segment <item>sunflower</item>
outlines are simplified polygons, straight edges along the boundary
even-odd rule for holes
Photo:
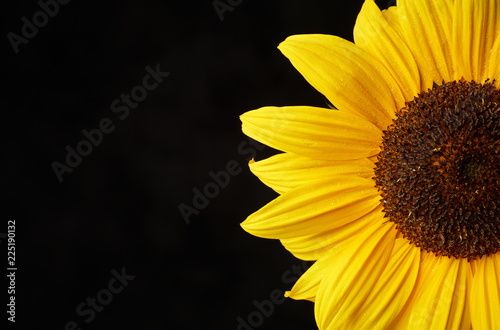
[[[249,162],[251,171],[267,185],[279,193],[278,197],[247,218],[242,224],[243,229],[256,236],[280,240],[284,247],[299,259],[316,261],[285,295],[294,299],[305,299],[315,302],[315,316],[319,329],[500,329],[500,92],[496,83],[500,77],[500,0],[398,0],[397,5],[381,11],[373,0],[365,0],[354,27],[354,43],[329,35],[296,35],[289,37],[278,47],[309,83],[326,97],[335,109],[302,106],[264,107],[241,115],[243,133],[282,152],[265,160]]]

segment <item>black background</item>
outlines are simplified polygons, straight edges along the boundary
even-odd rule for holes
[[[245,320],[257,309],[252,302],[268,299],[273,290],[289,290],[293,284],[283,280],[283,275],[294,266],[302,267],[301,261],[294,258],[276,241],[256,238],[243,231],[238,223],[278,195],[252,175],[246,166],[250,154],[238,149],[247,139],[241,132],[240,113],[266,105],[309,105],[326,107],[326,100],[306,82],[275,47],[289,35],[307,33],[335,34],[352,41],[352,30],[362,1],[243,1],[225,14],[222,22],[210,1],[126,1],[90,2],[74,0],[59,7],[59,12],[15,53],[7,37],[9,31],[21,35],[23,15],[30,20],[40,8],[36,1],[3,2],[1,6],[4,62],[2,68],[1,171],[2,205],[0,233],[7,233],[7,220],[16,219],[16,323],[14,329],[64,329],[68,321],[75,321],[84,329],[237,329],[239,316]],[[316,329],[313,303],[288,299],[260,322],[258,329]],[[115,127],[72,172],[63,174],[63,182],[59,182],[51,165],[55,161],[64,164],[68,146],[74,149],[84,138],[82,131],[96,129],[103,118],[109,118]],[[179,203],[192,206],[195,188],[202,190],[212,179],[208,173],[222,171],[231,160],[243,169],[196,215],[192,215],[187,224],[179,210]],[[120,271],[123,267],[136,278],[88,323],[75,311],[78,305],[108,286],[114,269]],[[111,109],[112,102],[142,83],[146,66],[157,67],[171,74],[122,120]],[[257,152],[256,159],[262,159],[276,152],[267,148]],[[6,239],[1,238],[1,255],[7,260]],[[4,307],[0,314],[4,322],[7,315]],[[7,303],[7,295],[3,295],[2,307]],[[385,9],[387,3],[379,0],[379,5]],[[1,292],[8,291],[4,280]]]

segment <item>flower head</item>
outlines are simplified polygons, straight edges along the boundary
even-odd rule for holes
[[[250,169],[266,184],[281,195],[250,216],[242,225],[245,230],[259,237],[279,239],[286,249],[300,259],[316,261],[287,294],[291,298],[313,300],[319,329],[491,329],[500,324],[500,94],[497,82],[500,74],[500,0],[399,0],[397,5],[381,11],[372,0],[365,0],[354,29],[354,43],[329,35],[298,35],[287,38],[279,47],[305,79],[328,99],[337,109],[325,109],[305,106],[285,107],[265,107],[241,115],[244,134],[284,152],[264,160],[250,163]]]

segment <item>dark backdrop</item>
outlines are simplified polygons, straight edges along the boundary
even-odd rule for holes
[[[277,302],[276,294],[291,288],[295,277],[309,266],[292,257],[277,241],[259,239],[245,233],[238,224],[277,195],[251,175],[246,164],[251,155],[260,160],[276,152],[252,143],[241,133],[239,114],[266,105],[302,105],[327,106],[324,98],[309,85],[275,47],[289,35],[305,33],[334,34],[352,40],[352,29],[362,1],[233,1],[232,11],[224,12],[222,21],[211,1],[141,1],[135,0],[91,2],[73,0],[55,7],[53,1],[2,1],[3,43],[2,89],[1,170],[2,205],[0,234],[6,234],[9,219],[16,222],[16,321],[14,329],[72,329],[72,321],[84,329],[315,329],[313,303],[300,301]],[[7,237],[1,235],[2,274],[7,273]],[[133,93],[142,101],[126,105],[120,95]],[[213,197],[193,203],[198,190],[203,192],[205,187]],[[154,70],[164,73],[145,81],[150,90],[141,89],[144,78]],[[52,17],[39,13],[44,3],[52,3]],[[25,26],[36,20],[38,32]],[[229,167],[232,172],[229,182],[223,173]],[[6,306],[10,295],[2,295],[2,306]],[[9,285],[4,279],[0,291],[6,292]],[[2,308],[2,322],[7,318],[6,307]],[[90,307],[88,299],[96,299],[96,307]],[[215,176],[224,181],[217,189]],[[183,216],[179,208],[194,214]]]

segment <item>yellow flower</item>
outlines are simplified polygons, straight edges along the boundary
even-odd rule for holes
[[[329,100],[337,109],[325,109],[305,106],[285,107],[265,107],[241,115],[245,134],[284,153],[250,164],[252,172],[281,195],[251,216],[241,225],[247,232],[260,237],[277,239],[297,258],[316,261],[286,295],[292,298],[314,300],[317,325],[322,329],[500,329],[500,92],[494,82],[500,78],[500,0],[398,0],[398,5],[381,11],[372,0],[365,0],[354,29],[354,43],[330,35],[296,35],[288,38],[278,47],[306,80]]]

